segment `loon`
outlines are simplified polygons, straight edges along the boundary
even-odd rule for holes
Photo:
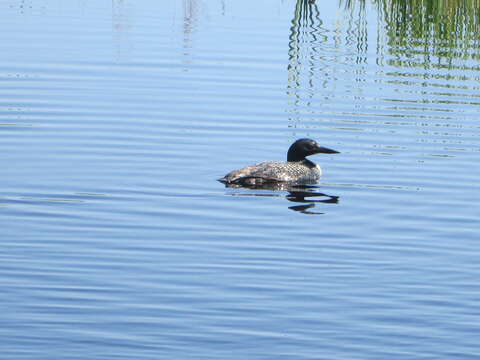
[[[264,162],[253,165],[240,169],[232,171],[218,180],[227,185],[238,185],[255,186],[267,184],[283,183],[298,184],[309,184],[314,183],[319,180],[322,172],[320,167],[305,157],[319,153],[335,154],[340,152],[328,148],[319,146],[317,142],[311,139],[303,138],[295,141],[290,147],[287,153],[287,162],[274,161]]]

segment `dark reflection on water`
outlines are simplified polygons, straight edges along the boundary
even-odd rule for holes
[[[294,185],[277,183],[279,184],[266,184],[259,186],[226,185],[227,188],[240,189],[252,190],[246,193],[227,193],[228,195],[235,196],[247,196],[270,197],[282,197],[291,202],[305,204],[301,205],[289,206],[288,209],[300,212],[306,214],[316,214],[314,215],[325,214],[322,212],[311,211],[310,209],[314,208],[316,203],[331,204],[337,204],[339,201],[339,196],[329,195],[319,191],[321,187],[314,185]],[[284,191],[288,192],[286,195],[279,193],[279,191]],[[274,191],[274,193],[270,193],[265,191]]]
[[[291,191],[286,197],[287,200],[300,203],[305,203],[305,205],[300,205],[290,206],[289,209],[300,212],[306,214],[325,214],[322,212],[316,212],[309,210],[315,207],[315,203],[337,204],[339,200],[339,196],[333,196],[323,193],[311,191]],[[322,199],[316,199],[318,198],[324,198]]]

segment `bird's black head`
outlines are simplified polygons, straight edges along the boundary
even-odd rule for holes
[[[339,152],[328,148],[322,147],[317,144],[317,142],[311,139],[304,138],[296,141],[291,145],[288,151],[287,156],[287,161],[291,162],[300,161],[304,160],[306,156],[312,155],[314,154],[321,153],[334,154]]]

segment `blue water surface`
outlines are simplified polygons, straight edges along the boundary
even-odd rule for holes
[[[103,359],[480,359],[480,256],[479,229],[480,128],[479,119],[480,38],[475,9],[454,7],[465,12],[427,6],[395,7],[396,1],[273,1],[189,0],[164,2],[119,0],[66,2],[45,0],[9,1],[0,4],[3,20],[0,24],[0,144],[2,176],[0,192],[0,359]],[[228,188],[215,180],[234,169],[265,160],[284,160],[289,145],[299,137],[310,137],[341,154],[311,156],[325,171],[317,187],[295,190]]]

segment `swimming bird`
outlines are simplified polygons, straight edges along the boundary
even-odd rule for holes
[[[264,162],[253,165],[240,169],[232,171],[218,180],[227,185],[238,185],[255,186],[267,184],[283,183],[300,184],[311,184],[317,182],[323,172],[319,166],[306,158],[308,156],[319,153],[334,154],[339,152],[328,148],[319,146],[317,142],[311,139],[303,138],[295,141],[290,147],[287,153],[287,162],[274,161]]]

